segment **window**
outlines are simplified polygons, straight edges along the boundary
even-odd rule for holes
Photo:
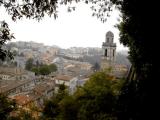
[[[107,49],[105,49],[105,55],[107,58]]]
[[[107,38],[107,43],[109,43],[109,38]]]

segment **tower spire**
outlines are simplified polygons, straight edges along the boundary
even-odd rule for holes
[[[113,65],[115,61],[116,51],[116,43],[114,43],[114,34],[110,31],[109,30],[106,34],[105,38],[105,42],[102,43],[102,49],[103,53],[101,63],[101,67],[104,68],[111,67],[111,65]]]

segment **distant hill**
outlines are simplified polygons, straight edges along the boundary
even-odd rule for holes
[[[34,59],[40,61],[40,60],[44,62],[46,59],[50,61],[52,61],[54,58],[54,56],[61,55],[63,55],[60,57],[64,57],[66,58],[75,60],[83,62],[88,62],[92,64],[93,66],[95,63],[99,63],[100,65],[102,53],[102,49],[101,48],[97,48],[91,47],[92,48],[86,47],[88,48],[80,47],[73,47],[66,49],[59,48],[58,46],[54,45],[50,46],[46,46],[42,43],[37,43],[32,41],[28,42],[22,41],[18,41],[16,42],[10,42],[5,46],[7,47],[11,50],[17,51],[17,55],[15,58],[15,59],[18,63],[23,62],[24,65],[25,63],[25,61],[30,57],[36,58]],[[123,50],[119,51],[117,51],[116,58],[116,64],[121,64],[125,65],[130,66],[130,63],[128,59],[127,60],[128,52],[129,51]],[[80,56],[80,57],[76,59],[74,58],[69,57],[71,56],[75,56],[73,55]]]

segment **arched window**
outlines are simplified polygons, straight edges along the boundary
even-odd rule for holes
[[[105,55],[107,58],[107,49],[105,49]]]

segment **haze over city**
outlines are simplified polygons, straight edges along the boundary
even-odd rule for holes
[[[82,3],[79,3],[77,7],[76,6],[76,10],[70,13],[67,12],[67,7],[65,6],[60,6],[58,10],[59,11],[57,20],[55,20],[52,16],[51,18],[47,16],[43,20],[39,22],[35,20],[28,20],[24,18],[22,20],[18,20],[15,22],[12,21],[10,16],[6,13],[0,16],[0,21],[4,20],[8,23],[12,33],[14,33],[15,39],[11,41],[34,41],[36,42],[43,43],[46,45],[56,45],[62,48],[77,47],[101,47],[103,42],[105,41],[105,36],[106,32],[111,31],[114,33],[114,41],[117,45],[117,50],[128,50],[122,45],[120,45],[119,40],[119,33],[118,29],[114,27],[119,21],[118,22],[119,16],[119,12],[115,10],[112,14],[108,19],[106,23],[102,23],[100,20],[95,17],[92,17],[92,12],[89,6]],[[0,9],[0,11],[4,11],[4,9]]]
[[[152,9],[148,9],[153,6],[158,5],[157,2],[142,0],[0,0],[0,120],[136,120],[151,119],[155,120],[160,117],[157,111],[159,102],[157,99],[159,93],[157,89],[160,67],[158,56],[153,54],[158,46],[157,42],[155,24],[158,23],[154,18],[158,17],[155,13],[157,6]]]

